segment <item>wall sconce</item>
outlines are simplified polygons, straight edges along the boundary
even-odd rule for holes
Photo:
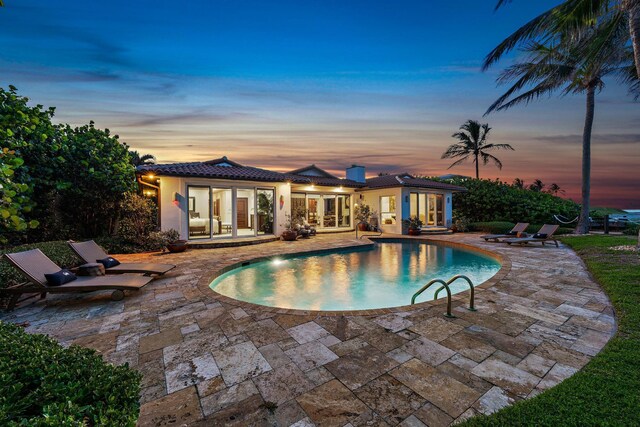
[[[409,195],[405,195],[405,203],[409,203]]]
[[[447,197],[447,204],[451,203],[450,202],[450,197]]]
[[[172,202],[174,206],[178,207],[180,203],[180,197],[178,193],[177,192],[173,192],[172,197]]]

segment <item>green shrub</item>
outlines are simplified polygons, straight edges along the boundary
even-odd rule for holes
[[[39,249],[55,263],[62,268],[69,268],[74,267],[82,263],[75,253],[70,249],[65,241],[50,241],[23,245],[0,249],[0,256],[6,253],[20,252],[33,249]],[[27,281],[16,269],[3,258],[0,262],[0,287],[6,287]]]
[[[16,426],[20,425],[35,426],[134,426],[138,417],[141,374],[127,366],[114,366],[106,363],[94,350],[73,346],[66,349],[47,336],[36,334],[28,334],[15,325],[0,322],[0,390],[0,419],[3,425]]]
[[[579,206],[572,201],[560,198],[547,193],[523,189],[498,181],[470,179],[452,180],[454,184],[468,188],[468,192],[453,194],[453,209],[461,216],[467,218],[473,222],[491,222],[495,221],[514,222],[528,222],[534,224],[551,223],[554,219],[553,215],[559,215],[572,219],[579,214]]]
[[[640,230],[640,224],[630,224],[623,230],[623,234],[628,235],[637,236]]]

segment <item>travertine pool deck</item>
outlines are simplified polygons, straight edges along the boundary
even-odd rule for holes
[[[497,278],[476,290],[476,312],[467,311],[468,291],[454,298],[454,320],[443,317],[444,301],[419,304],[409,309],[368,312],[363,315],[342,315],[267,309],[222,297],[207,288],[214,274],[225,266],[262,256],[368,244],[351,234],[321,235],[296,242],[272,242],[254,246],[193,250],[180,254],[149,254],[117,256],[123,261],[152,261],[178,264],[176,269],[120,302],[110,301],[109,293],[74,296],[53,296],[18,307],[14,312],[0,314],[2,320],[25,324],[28,332],[46,333],[65,344],[76,344],[98,349],[110,363],[128,363],[143,373],[139,426],[387,426],[444,426],[479,413],[488,414],[514,402],[538,394],[575,373],[603,348],[616,329],[612,306],[601,288],[593,281],[579,258],[569,248],[548,246],[515,247],[482,242],[475,233],[429,237],[434,240],[468,244],[502,255],[504,266]]]

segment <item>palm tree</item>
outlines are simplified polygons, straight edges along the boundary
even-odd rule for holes
[[[523,180],[519,178],[515,178],[512,184],[512,186],[517,188],[524,189],[525,185],[524,181]]]
[[[521,28],[494,50],[490,56],[494,56],[494,61],[523,41],[534,39],[541,35],[552,33],[558,34],[574,31],[578,28],[589,28],[600,18],[605,17],[614,25],[624,25],[629,36],[617,41],[625,45],[630,38],[632,45],[636,76],[640,79],[640,0],[565,0],[565,1],[540,15]],[[595,40],[591,46],[586,46],[583,55],[587,61],[600,54],[600,49],[610,43],[613,33],[602,32],[599,40]],[[498,0],[497,9],[513,0]]]
[[[536,179],[529,187],[529,190],[537,192],[542,192],[545,186],[545,185],[540,179]]]
[[[561,188],[558,184],[554,183],[553,183],[548,187],[547,191],[549,194],[553,194],[554,196],[558,196],[559,193],[565,194],[565,190]]]
[[[442,154],[441,158],[461,158],[450,165],[448,169],[464,162],[471,156],[475,164],[476,179],[479,179],[479,159],[482,159],[484,166],[491,160],[499,167],[497,168],[502,169],[502,162],[497,158],[487,152],[496,149],[502,149],[515,150],[508,144],[487,144],[487,137],[491,129],[488,124],[481,124],[474,120],[469,120],[460,127],[460,131],[453,134],[452,136],[460,141],[450,146],[449,146],[446,152]]]
[[[148,154],[141,155],[134,150],[129,151],[131,160],[131,164],[136,167],[138,166],[145,165],[156,164],[156,159],[154,155]]]
[[[497,80],[500,84],[515,82],[507,92],[491,105],[485,114],[498,110],[504,110],[522,103],[526,104],[540,97],[559,91],[564,95],[581,93],[586,95],[586,111],[583,135],[582,176],[582,207],[577,232],[583,234],[588,233],[589,223],[590,168],[591,158],[591,139],[595,110],[595,94],[604,87],[603,77],[617,73],[623,81],[630,81],[629,66],[631,59],[629,50],[617,38],[611,38],[598,56],[587,62],[582,56],[583,48],[602,38],[601,32],[610,30],[610,22],[606,21],[602,23],[597,23],[590,29],[543,37],[544,43],[533,41],[525,42],[520,49],[525,55],[520,60],[503,71]],[[618,31],[618,38],[624,38],[627,34]]]

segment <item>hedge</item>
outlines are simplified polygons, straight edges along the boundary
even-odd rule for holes
[[[526,222],[534,224],[549,223],[555,220],[553,215],[560,215],[571,220],[579,214],[579,205],[571,201],[542,192],[538,192],[519,188],[499,181],[470,179],[460,179],[451,181],[455,184],[466,187],[469,191],[453,194],[453,201],[454,218],[465,218],[471,222],[503,221],[510,222]]]
[[[125,365],[115,366],[108,364],[93,350],[75,346],[64,348],[52,339],[43,335],[25,333],[22,328],[0,321],[0,391],[0,425],[12,426],[134,426],[138,417],[141,374]]]

